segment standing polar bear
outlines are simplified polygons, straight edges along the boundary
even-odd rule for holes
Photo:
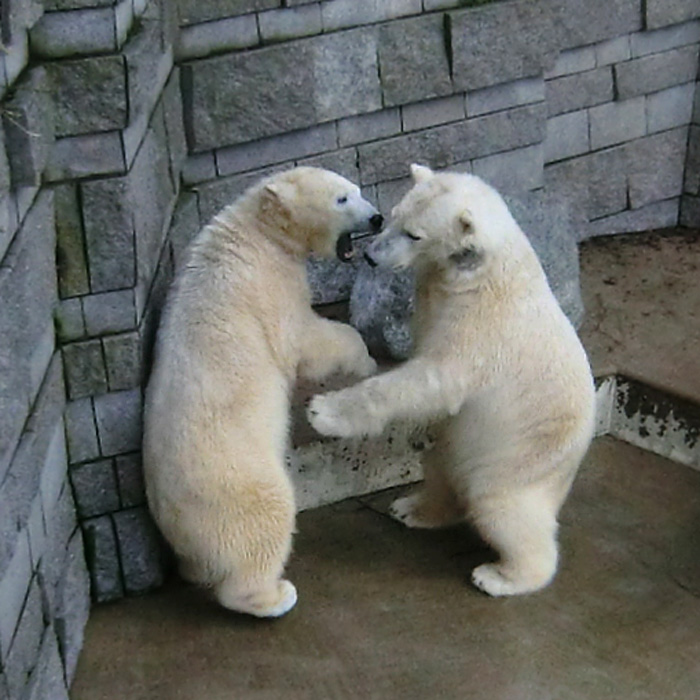
[[[304,166],[261,181],[223,211],[195,238],[168,298],[159,330],[154,368],[147,390],[143,452],[148,501],[156,522],[178,556],[182,577],[212,589],[218,601],[227,608],[261,617],[281,616],[296,603],[296,587],[281,576],[290,551],[295,519],[294,490],[285,469],[290,389],[298,375],[317,380],[337,370],[367,377],[377,369],[360,336],[352,327],[318,317],[312,310],[304,263],[308,254],[349,256],[351,233],[381,229],[382,218],[354,184],[332,172]]]
[[[556,518],[591,439],[594,426],[594,386],[587,358],[575,331],[554,298],[535,253],[497,192],[475,176],[452,173],[434,174],[429,168],[413,165],[414,186],[392,213],[391,224],[366,253],[369,263],[397,268],[415,266],[417,277],[414,357],[398,368],[347,389],[314,397],[309,407],[309,419],[319,433],[343,437],[378,434],[393,418],[436,422],[437,442],[424,459],[425,482],[420,492],[393,502],[392,514],[410,527],[439,527],[467,517],[499,555],[499,561],[478,566],[472,573],[473,584],[493,596],[515,595],[540,590],[552,580],[557,568]]]

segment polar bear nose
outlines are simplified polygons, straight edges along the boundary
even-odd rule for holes
[[[384,222],[384,217],[380,214],[376,214],[371,217],[369,221],[372,228],[375,232],[379,231],[382,227]]]

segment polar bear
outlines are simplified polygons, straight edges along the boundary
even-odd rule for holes
[[[361,196],[359,188],[339,175],[323,169],[302,166],[263,180],[218,214],[196,237],[170,291],[158,333],[155,361],[146,396],[143,453],[148,502],[154,518],[179,559],[180,572],[185,579],[211,588],[217,600],[227,608],[261,617],[281,616],[296,604],[294,584],[281,578],[290,550],[295,520],[294,493],[284,464],[288,433],[290,389],[298,375],[315,380],[337,371],[365,377],[377,370],[359,334],[350,326],[318,317],[311,308],[305,265],[307,254],[350,256],[353,232],[378,231],[383,221],[377,210]]]
[[[435,423],[437,442],[424,458],[424,483],[419,492],[393,502],[392,515],[410,527],[439,527],[467,517],[497,553],[500,560],[478,566],[472,573],[473,584],[493,597],[533,592],[549,584],[557,569],[557,515],[590,442],[594,426],[594,386],[588,360],[575,331],[554,298],[536,255],[499,194],[476,176],[453,173],[436,174],[424,166],[413,165],[414,186],[392,213],[392,222],[365,253],[370,264],[394,268],[415,267],[417,282],[416,307],[414,319],[415,348],[413,357],[397,368],[341,391],[315,396],[308,409],[309,420],[319,433],[342,437],[379,434],[390,420],[403,419]]]

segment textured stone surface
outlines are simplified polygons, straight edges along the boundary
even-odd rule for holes
[[[282,46],[274,46],[241,54],[235,54],[184,65],[181,69],[187,98],[186,117],[191,147],[196,151],[248,141],[306,127],[324,121],[378,109],[382,106],[376,56],[376,31],[363,29],[307,39]],[[293,72],[287,70],[290,65],[298,67]],[[255,100],[249,99],[251,94],[257,95]]]
[[[472,172],[483,179],[503,193],[514,194],[539,188],[543,186],[544,164],[544,147],[540,144],[523,148],[474,160],[472,164]]]
[[[157,531],[145,507],[120,511],[113,516],[115,524],[126,592],[131,593],[140,593],[163,584],[163,546]]]
[[[86,560],[90,574],[92,598],[97,602],[105,602],[124,596],[124,591],[119,564],[119,557],[114,527],[111,516],[107,515],[83,521],[83,534],[85,545]]]
[[[529,78],[472,91],[467,93],[466,101],[467,115],[471,117],[542,101],[545,95],[544,83],[542,78]]]
[[[464,95],[459,94],[404,106],[402,112],[403,130],[408,131],[426,128],[449,122],[465,119],[465,102]]]
[[[133,290],[121,290],[117,291],[91,295],[81,298],[87,333],[91,336],[96,336],[108,333],[114,333],[133,328],[136,323],[136,314]]]
[[[338,134],[340,147],[375,140],[401,133],[401,115],[398,108],[394,108],[348,118],[338,122]]]
[[[635,210],[629,210],[591,222],[588,227],[587,235],[591,237],[621,233],[640,232],[655,229],[670,228],[677,224],[679,216],[679,199],[673,199],[661,202],[657,202]]]
[[[696,78],[698,66],[698,46],[690,46],[632,60],[615,66],[616,83],[619,99],[625,99],[639,95],[654,92],[671,86],[689,82]]]
[[[551,197],[539,191],[505,198],[513,214],[527,235],[539,256],[553,290],[560,304],[574,324],[579,324],[584,314],[580,294],[577,243],[585,226],[585,221],[556,197]],[[350,304],[351,322],[362,334],[372,352],[380,356],[404,360],[411,352],[409,321],[413,308],[413,283],[410,273],[405,272],[398,274],[388,271],[363,267],[359,271],[352,293]]]
[[[182,25],[208,21],[267,9],[279,7],[279,0],[176,0]]]
[[[57,244],[57,266],[59,290],[62,298],[89,293],[89,284],[84,237],[76,186],[71,184],[67,184],[54,187],[54,198]]]
[[[547,121],[547,127],[545,143],[545,162],[554,162],[590,151],[589,130],[589,115],[587,109],[551,117]]]
[[[643,96],[627,100],[614,102],[591,108],[589,112],[590,124],[590,138],[591,148],[595,150],[631,140],[643,136],[646,131],[646,119],[645,102]]]
[[[127,120],[126,69],[123,56],[117,55],[48,63],[48,70],[53,83],[56,112],[56,132],[58,136],[75,135],[90,132],[106,131],[125,127]]]
[[[2,112],[5,135],[5,146],[10,167],[13,186],[37,186],[40,182],[42,173],[48,162],[51,146],[54,136],[54,112],[51,100],[46,72],[42,67],[33,67],[16,86],[12,99],[4,104]]]
[[[3,561],[0,576],[0,594],[3,604],[0,608],[0,653],[5,659],[9,651],[29,585],[32,574],[32,565],[28,537],[25,529],[18,535],[14,553],[9,561]]]
[[[71,464],[96,458],[100,455],[92,403],[91,399],[86,398],[68,402],[66,408],[66,431],[69,457]]]
[[[556,10],[556,26],[558,33],[557,39],[560,48],[578,47],[614,38],[627,33],[642,30],[641,0],[589,0],[585,3],[578,0],[553,0],[551,4]]]
[[[429,15],[422,17],[393,22],[384,25],[379,29],[378,45],[379,66],[385,107],[451,94],[452,86],[444,30],[444,23],[441,15]]]
[[[141,437],[141,393],[139,389],[116,392],[94,398],[94,407],[101,452],[104,456],[112,455],[135,450],[140,447]]]
[[[324,31],[332,31],[348,27],[378,22],[407,15],[421,13],[421,0],[332,0],[321,5]]]
[[[697,0],[646,0],[645,4],[646,26],[651,29],[678,23],[698,17],[698,9]]]
[[[53,259],[55,245],[52,196],[44,190],[34,203],[0,267],[0,298],[3,302],[0,317],[0,482],[5,473],[13,450],[33,399],[36,381],[32,364],[32,351],[37,348],[53,315],[53,306],[57,296],[55,270]]]
[[[608,67],[607,67],[546,81],[546,102],[549,116],[585,108],[612,101],[614,96],[612,70]]]
[[[62,352],[69,398],[72,400],[106,392],[108,388],[104,358],[101,344],[99,340],[91,340],[83,342],[75,342],[64,346]]]
[[[201,24],[197,24],[183,27],[180,33],[177,48],[177,60],[183,60],[205,57],[212,54],[234,51],[254,46],[259,42],[258,28],[255,15],[249,14]]]
[[[322,28],[321,11],[321,5],[316,3],[296,8],[285,8],[262,13],[258,17],[261,38],[263,42],[269,43],[283,41],[291,39],[320,33]]]
[[[193,192],[182,192],[179,198],[174,212],[168,237],[171,245],[174,262],[178,265],[187,246],[194,237],[200,231],[199,211],[197,197]]]
[[[120,498],[122,507],[127,508],[142,505],[146,502],[145,488],[140,454],[132,454],[119,456],[115,458],[115,464]]]
[[[47,627],[45,631],[36,665],[27,687],[27,700],[43,700],[49,698],[53,700],[68,700],[68,693],[65,683],[63,664],[59,652],[54,632],[51,627]]]
[[[631,57],[631,46],[630,37],[626,35],[599,43],[595,47],[596,66],[605,66],[627,60]]]
[[[450,42],[452,53],[453,76],[455,87],[470,90],[491,86],[500,83],[538,75],[553,62],[558,48],[555,31],[555,18],[543,3],[533,3],[523,0],[449,13]]]
[[[55,181],[73,178],[81,178],[98,175],[109,175],[123,173],[126,168],[121,135],[117,132],[106,132],[104,133],[62,138],[56,141],[51,152],[46,175],[49,181]]]
[[[542,141],[545,127],[544,109],[536,104],[501,112],[495,114],[392,138],[384,141],[358,146],[362,184],[369,184],[404,177],[411,162],[419,161],[438,169],[470,159],[525,146]]]
[[[693,100],[697,87],[697,83],[686,83],[686,84],[670,88],[647,96],[646,101],[647,120],[649,133],[653,133],[663,131],[691,123],[693,107]]]
[[[632,57],[637,57],[660,52],[690,44],[698,43],[700,39],[700,18],[693,21],[679,24],[653,31],[647,31],[631,35],[629,39]]]
[[[110,392],[135,388],[141,384],[144,369],[143,364],[142,341],[139,332],[131,332],[108,336],[102,340],[103,344]]]
[[[119,510],[120,502],[115,472],[112,459],[108,459],[76,466],[71,469],[71,481],[73,488],[77,510],[80,518],[88,518]]]

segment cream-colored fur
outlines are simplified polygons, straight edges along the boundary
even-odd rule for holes
[[[414,357],[398,368],[344,390],[315,397],[309,407],[309,419],[320,433],[339,436],[378,434],[394,418],[436,422],[437,443],[425,460],[425,482],[420,492],[394,502],[393,515],[410,527],[437,527],[468,517],[501,558],[473,570],[474,584],[493,596],[527,593],[548,585],[557,569],[556,518],[592,436],[594,419],[594,387],[586,355],[574,330],[554,298],[535,253],[497,192],[474,176],[450,173],[436,174],[423,166],[412,166],[415,185],[392,213],[392,223],[368,251],[370,262],[393,267],[415,266],[418,280]]]
[[[298,374],[317,379],[336,371],[368,376],[377,369],[358,333],[347,325],[323,319],[312,311],[305,269],[306,254],[332,255],[340,234],[367,230],[377,223],[377,211],[361,197],[358,187],[333,172],[312,168],[296,168],[259,183],[223,211],[196,238],[172,288],[160,326],[155,363],[147,391],[145,415],[144,462],[148,500],[156,521],[178,556],[184,578],[212,588],[218,601],[227,608],[260,616],[279,616],[296,604],[296,588],[281,576],[290,551],[295,519],[294,492],[285,468],[290,390]]]

